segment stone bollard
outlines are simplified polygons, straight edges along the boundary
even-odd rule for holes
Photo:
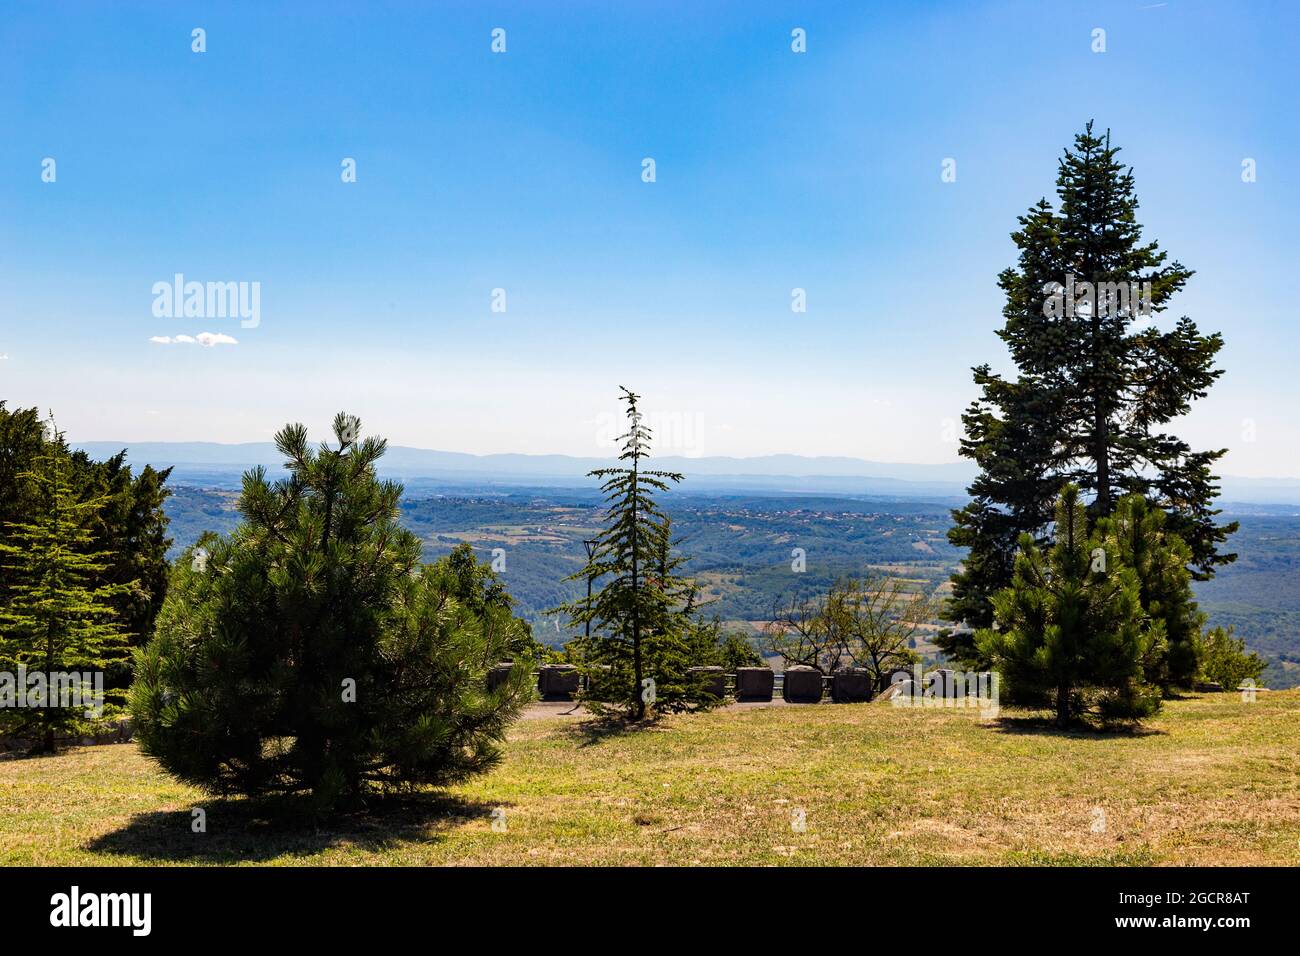
[[[770,667],[739,667],[736,672],[736,695],[738,700],[757,701],[771,701],[773,696],[774,680],[775,675]]]
[[[725,697],[725,674],[722,666],[696,666],[688,668],[688,679],[693,683],[698,682],[705,693],[719,699]]]
[[[784,699],[789,702],[817,703],[822,699],[823,681],[821,672],[815,668],[804,665],[797,665],[784,671]]]
[[[487,674],[486,685],[489,692],[495,691],[499,687],[508,680],[514,665],[513,662],[503,662],[492,667]]]
[[[832,676],[831,694],[833,701],[840,703],[871,701],[873,694],[873,681],[869,671],[864,668],[855,667],[836,670]]]
[[[568,664],[546,664],[539,669],[538,688],[543,699],[570,700],[579,688],[579,676],[576,666]]]

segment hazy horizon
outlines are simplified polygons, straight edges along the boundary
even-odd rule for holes
[[[889,494],[895,491],[907,497],[965,495],[965,487],[978,471],[971,462],[931,463],[884,462],[841,456],[803,456],[780,453],[760,456],[652,456],[657,465],[684,472],[693,486],[684,490],[735,491],[780,489],[782,478],[795,481],[786,491],[835,495]],[[417,481],[423,479],[526,487],[530,482],[562,478],[580,488],[588,470],[613,464],[617,456],[576,456],[506,452],[481,455],[448,449],[429,449],[390,444],[380,471]],[[176,465],[181,479],[210,475],[260,465],[274,467],[283,463],[272,442],[227,443],[207,442],[141,442],[89,441],[71,443],[102,459],[126,448],[129,461],[164,467]],[[1265,504],[1300,504],[1300,476],[1248,476],[1222,474],[1222,502]]]

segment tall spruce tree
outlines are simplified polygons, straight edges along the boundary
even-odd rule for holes
[[[1132,171],[1121,164],[1108,136],[1095,135],[1090,122],[1060,161],[1057,182],[1058,209],[1043,198],[1024,215],[1012,237],[1020,252],[1017,266],[1004,271],[997,282],[1005,295],[1004,325],[998,332],[1018,370],[1014,378],[1005,378],[984,364],[973,370],[982,395],[965,411],[961,452],[981,469],[969,490],[971,502],[955,512],[949,539],[968,553],[957,575],[944,617],[978,628],[992,624],[992,596],[1010,583],[1017,541],[1028,532],[1039,546],[1048,543],[1053,503],[1064,485],[1075,483],[1089,499],[1092,517],[1108,516],[1124,494],[1138,494],[1167,513],[1167,529],[1187,542],[1191,574],[1202,581],[1237,556],[1219,548],[1238,525],[1215,522],[1218,489],[1211,468],[1226,450],[1198,451],[1162,428],[1187,411],[1222,373],[1213,364],[1223,342],[1219,333],[1205,335],[1185,316],[1166,332],[1149,323],[1194,274],[1141,236]],[[983,663],[968,635],[948,634],[941,645],[947,654],[967,663]]]
[[[530,668],[520,667],[491,692],[486,687],[488,669],[529,649],[532,641],[490,572],[477,566],[465,550],[432,566],[420,564],[421,541],[397,523],[401,485],[376,478],[376,463],[386,450],[383,439],[359,437],[360,422],[341,414],[333,421],[337,447],[310,448],[303,425],[288,426],[275,437],[290,474],[272,484],[261,467],[245,475],[239,507],[243,521],[229,537],[207,536],[177,564],[153,640],[137,654],[131,701],[142,749],[178,778],[215,792],[265,796],[305,795],[318,811],[359,806],[373,790],[456,783],[496,765],[506,728],[533,696]]]
[[[34,713],[29,709],[2,710],[8,732],[20,737],[34,733],[36,752],[54,751],[57,733],[76,723],[91,704],[82,701],[73,706],[55,695],[58,674],[101,672],[128,657],[127,636],[117,617],[115,603],[137,586],[137,582],[101,583],[102,576],[113,561],[112,553],[96,549],[92,528],[108,499],[102,497],[83,500],[72,489],[72,464],[64,440],[51,423],[48,439],[35,455],[31,470],[13,476],[16,482],[27,487],[28,516],[7,525],[0,543],[0,570],[7,584],[4,603],[0,607],[0,666],[12,671],[20,666],[42,673],[45,687],[44,703]]]
[[[591,476],[600,479],[608,508],[607,525],[596,537],[589,562],[569,579],[603,583],[590,600],[584,598],[562,606],[573,629],[591,629],[591,636],[573,639],[588,682],[587,700],[598,712],[609,707],[639,720],[645,717],[649,702],[659,711],[708,706],[711,701],[688,677],[699,635],[694,617],[697,590],[676,572],[684,559],[674,553],[670,520],[655,501],[655,492],[664,492],[683,475],[642,467],[650,451],[651,430],[643,423],[636,394],[623,387],[629,430],[620,437],[622,467],[593,470]]]
[[[1011,585],[994,595],[995,627],[981,629],[975,637],[980,651],[997,667],[1010,698],[1025,704],[1048,704],[1055,708],[1058,726],[1066,726],[1089,714],[1107,721],[1132,720],[1151,714],[1160,705],[1159,692],[1144,682],[1147,661],[1159,656],[1160,628],[1152,629],[1141,608],[1138,578],[1131,568],[1105,560],[1102,539],[1092,535],[1078,488],[1067,484],[1055,507],[1054,543],[1045,552],[1027,532],[1021,538]]]

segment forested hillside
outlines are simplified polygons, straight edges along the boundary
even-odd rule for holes
[[[946,592],[946,580],[962,556],[945,538],[951,502],[825,497],[718,496],[682,493],[666,496],[689,571],[702,582],[710,613],[752,629],[769,617],[774,601],[796,594],[823,590],[837,577],[872,570],[904,578],[917,590]],[[402,505],[402,522],[423,539],[428,560],[446,554],[461,540],[471,543],[484,561],[499,547],[508,589],[539,640],[559,644],[571,636],[545,611],[580,595],[584,583],[564,580],[583,566],[583,541],[596,531],[600,502],[594,492],[527,488],[510,493],[407,498]],[[1242,556],[1210,582],[1197,584],[1197,593],[1213,624],[1229,624],[1271,663],[1264,679],[1275,688],[1300,684],[1300,514],[1234,514],[1242,526],[1229,544]],[[167,501],[175,552],[196,540],[203,530],[227,531],[235,524],[236,491],[181,488]],[[805,571],[792,570],[795,548],[804,549]]]

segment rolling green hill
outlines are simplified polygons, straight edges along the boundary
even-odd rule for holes
[[[825,588],[835,577],[872,571],[908,579],[918,591],[940,592],[962,555],[944,537],[949,524],[949,502],[819,496],[711,495],[676,493],[664,497],[683,551],[692,557],[687,568],[701,582],[712,613],[727,621],[751,626],[767,619],[776,600]],[[509,492],[407,498],[402,505],[402,522],[423,538],[427,560],[445,554],[462,541],[470,542],[486,561],[499,549],[505,561],[504,578],[522,616],[531,622],[537,639],[559,645],[570,635],[545,611],[582,593],[584,582],[565,580],[584,565],[583,539],[591,537],[599,527],[600,501],[594,492],[582,490],[525,489]],[[1197,594],[1213,623],[1232,624],[1249,645],[1271,660],[1264,682],[1273,687],[1300,686],[1300,514],[1235,514],[1242,528],[1229,544],[1241,557],[1212,581],[1197,585]],[[236,522],[237,492],[180,487],[168,503],[175,552],[193,542],[205,530],[228,531]],[[792,552],[798,547],[806,554],[806,571],[792,571]]]

